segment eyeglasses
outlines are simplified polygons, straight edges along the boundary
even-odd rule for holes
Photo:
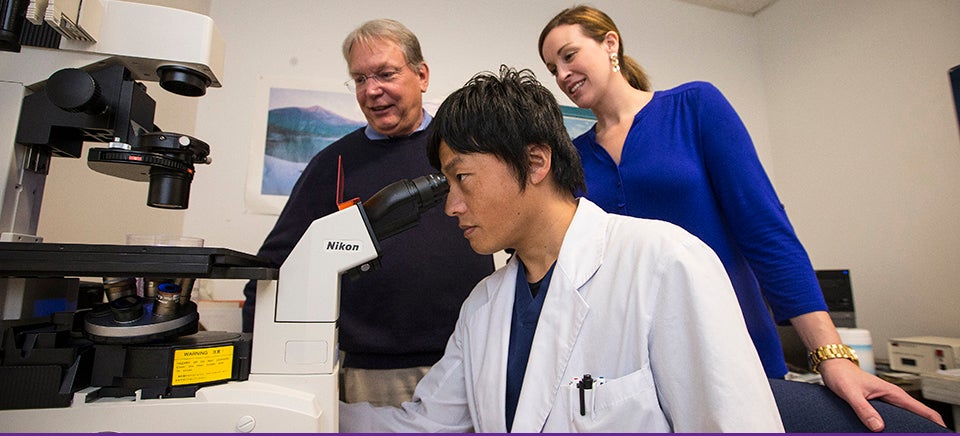
[[[369,83],[371,81],[377,82],[383,85],[392,83],[399,79],[402,69],[388,68],[374,74],[368,75],[362,74],[343,83],[352,92],[357,92],[364,89]]]

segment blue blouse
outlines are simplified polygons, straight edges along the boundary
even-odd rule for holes
[[[625,141],[619,166],[596,141],[595,127],[573,140],[582,158],[587,188],[585,196],[608,212],[667,221],[679,225],[705,242],[716,252],[732,281],[749,331],[769,377],[783,377],[787,371],[775,323],[788,324],[789,319],[809,312],[827,310],[814,270],[760,162],[750,136],[735,110],[715,86],[705,82],[691,82],[669,90],[655,92],[652,100],[637,113]]]

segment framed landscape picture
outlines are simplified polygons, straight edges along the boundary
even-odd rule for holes
[[[335,87],[328,89],[309,82],[269,80],[262,78],[260,111],[257,120],[248,173],[246,203],[248,209],[256,213],[279,214],[298,178],[311,158],[327,146],[366,123],[353,94]]]

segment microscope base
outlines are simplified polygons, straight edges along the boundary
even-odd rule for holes
[[[250,380],[205,387],[198,390],[194,398],[140,399],[136,397],[116,398],[96,398],[98,388],[88,388],[76,393],[70,407],[0,411],[0,419],[4,432],[83,433],[106,432],[135,433],[263,432],[278,433],[309,432],[334,432],[338,430],[337,414],[338,392],[337,371],[332,374],[298,375],[250,375]]]

